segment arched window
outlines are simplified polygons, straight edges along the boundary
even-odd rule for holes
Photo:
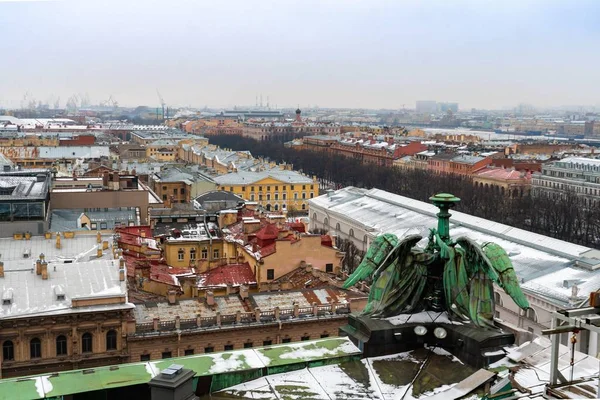
[[[279,208],[278,204],[275,204],[274,206],[274,210],[277,211],[279,210]]]
[[[301,209],[304,210],[306,209],[306,204],[302,204]]]
[[[367,235],[364,235],[363,239],[363,243],[367,243],[368,239]]]
[[[7,340],[3,342],[3,361],[10,361],[14,360],[14,345],[12,341],[8,340]]]
[[[117,334],[115,330],[109,330],[106,334],[106,350],[116,350],[117,348]]]
[[[495,304],[501,306],[503,305],[501,296],[499,292],[494,292],[494,300]]]
[[[354,230],[352,229],[350,229],[349,234],[351,237],[354,237]]]
[[[59,356],[63,355],[67,355],[67,340],[65,336],[63,335],[59,335],[56,339],[56,355]]]
[[[30,342],[30,358],[41,358],[42,355],[41,350],[41,340],[38,338],[32,338]]]
[[[93,338],[91,333],[84,333],[82,336],[82,353],[88,353],[92,352],[93,344]]]
[[[338,233],[341,232],[341,228],[339,223],[337,223],[336,226],[336,230]]]
[[[313,213],[313,219],[314,221],[318,221],[317,216],[317,214],[315,213]]]
[[[525,317],[535,322],[537,322],[537,316],[535,310],[532,308],[527,308],[525,312]]]
[[[324,225],[327,226],[328,226],[328,221],[329,223],[327,216],[324,220]]]

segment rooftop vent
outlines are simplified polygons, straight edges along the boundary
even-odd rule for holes
[[[28,248],[23,251],[23,258],[30,258],[31,256],[31,248]]]
[[[173,378],[177,375],[181,373],[183,369],[183,365],[175,364],[173,364],[161,372],[161,374],[163,377],[172,379]]]
[[[37,182],[44,182],[46,179],[46,175],[44,174],[38,174],[36,177]]]
[[[13,289],[9,288],[4,291],[2,297],[2,305],[11,305],[13,302]]]

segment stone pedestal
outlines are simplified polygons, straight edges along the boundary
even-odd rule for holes
[[[196,400],[200,399],[195,395],[193,388],[193,379],[195,375],[194,371],[187,369],[173,369],[172,366],[163,371],[162,373],[155,377],[148,383],[151,390],[151,400]],[[173,373],[172,371],[179,371]]]

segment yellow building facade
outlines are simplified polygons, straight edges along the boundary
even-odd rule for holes
[[[182,268],[195,267],[198,273],[206,272],[210,268],[223,264],[227,261],[235,262],[236,258],[236,253],[235,244],[218,238],[210,240],[168,239],[162,246],[166,264],[173,267]]]
[[[267,172],[248,172],[234,173],[215,178],[218,186],[218,190],[229,191],[247,200],[256,202],[268,211],[280,211],[284,213],[294,210],[299,211],[308,211],[308,200],[319,195],[318,183],[315,177],[310,178],[293,171],[278,171],[271,175]]]

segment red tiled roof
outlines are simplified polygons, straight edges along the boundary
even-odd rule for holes
[[[175,275],[190,274],[192,273],[192,270],[188,268],[178,268],[170,267],[164,264],[158,265],[152,265],[150,271],[150,279],[154,281],[176,286],[180,286],[178,282]]]
[[[331,236],[327,235],[321,235],[321,245],[329,247],[333,247],[333,242]]]
[[[276,252],[276,244],[274,243],[271,244],[266,246],[258,250],[262,259],[273,254]]]
[[[256,278],[248,262],[241,264],[234,264],[219,266],[205,273],[198,275],[198,286],[207,288],[214,287],[225,287],[228,285],[235,287],[242,285],[256,285]]]
[[[267,224],[255,233],[255,235],[257,238],[262,240],[275,239],[278,237],[279,232],[279,228],[274,224]]]
[[[126,226],[128,227],[123,227],[115,228],[116,233],[126,233],[141,236],[143,231],[148,239],[153,237],[153,232],[150,226]]]
[[[289,224],[288,222],[288,227],[292,230],[301,233],[305,233],[306,231],[305,226],[303,223],[299,222],[290,222]]]

